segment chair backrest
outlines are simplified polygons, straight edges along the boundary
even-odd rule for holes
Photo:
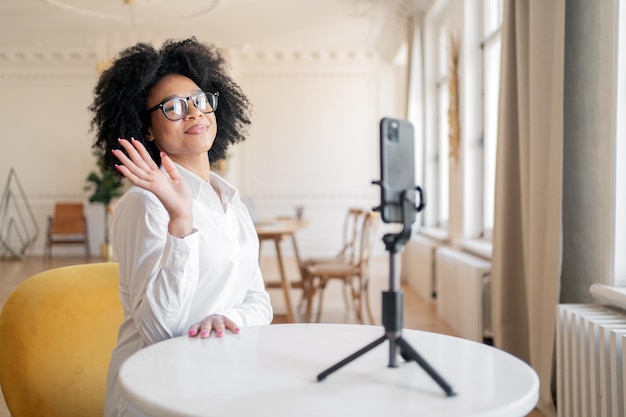
[[[122,320],[123,313],[119,295],[118,267],[116,263],[96,263],[56,268],[34,275],[18,286],[5,303],[0,318],[0,383],[7,405],[13,417],[48,417],[103,416],[107,374],[112,351],[116,343],[118,330]]]
[[[368,267],[372,252],[376,241],[379,221],[380,213],[371,211],[369,212],[365,212],[362,218],[362,224],[360,228],[359,239],[358,254],[357,263],[360,268],[364,268]]]
[[[340,253],[338,254],[338,258],[348,261],[352,263],[356,262],[358,238],[360,230],[362,226],[362,220],[365,210],[357,208],[349,208],[344,221],[342,240],[342,247]]]
[[[82,203],[56,203],[54,211],[54,215],[50,232],[57,234],[84,234],[86,228],[85,223],[84,208]]]

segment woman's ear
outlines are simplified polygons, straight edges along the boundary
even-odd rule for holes
[[[155,138],[151,131],[151,128],[149,127],[145,135],[145,139],[150,142],[154,140]]]

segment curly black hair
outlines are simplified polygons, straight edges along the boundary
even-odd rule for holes
[[[146,110],[147,96],[152,87],[163,77],[170,74],[183,75],[195,82],[203,91],[219,92],[219,106],[215,113],[218,127],[218,131],[212,148],[208,151],[209,159],[212,163],[224,158],[229,145],[244,140],[250,120],[250,104],[240,88],[226,73],[226,62],[217,48],[212,45],[201,43],[193,37],[182,41],[167,40],[158,51],[149,43],[140,43],[123,50],[111,66],[102,73],[94,91],[94,100],[88,109],[94,113],[91,123],[91,130],[97,132],[93,147],[103,150],[102,165],[114,172],[118,173],[114,166],[118,161],[110,151],[120,149],[118,138],[134,138],[143,144],[157,164],[161,164],[159,152],[154,143],[145,139],[150,123],[150,118]]]

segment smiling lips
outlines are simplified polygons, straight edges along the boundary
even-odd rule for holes
[[[209,129],[209,125],[203,124],[197,124],[192,126],[184,132],[187,134],[202,134],[208,131]]]

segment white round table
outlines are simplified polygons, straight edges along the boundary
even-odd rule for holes
[[[420,354],[457,392],[456,396],[448,397],[418,364],[398,359],[398,368],[389,368],[389,345],[388,341],[328,376],[323,382],[317,382],[316,375],[383,335],[383,328],[374,326],[330,324],[283,324],[242,328],[239,335],[228,334],[222,338],[197,339],[185,336],[158,343],[136,353],[123,364],[119,376],[122,391],[134,415],[155,417],[264,416],[377,416],[448,416],[521,417],[527,415],[538,402],[539,381],[535,372],[525,363],[509,354],[489,346],[450,336],[414,330],[403,330],[402,335]]]

